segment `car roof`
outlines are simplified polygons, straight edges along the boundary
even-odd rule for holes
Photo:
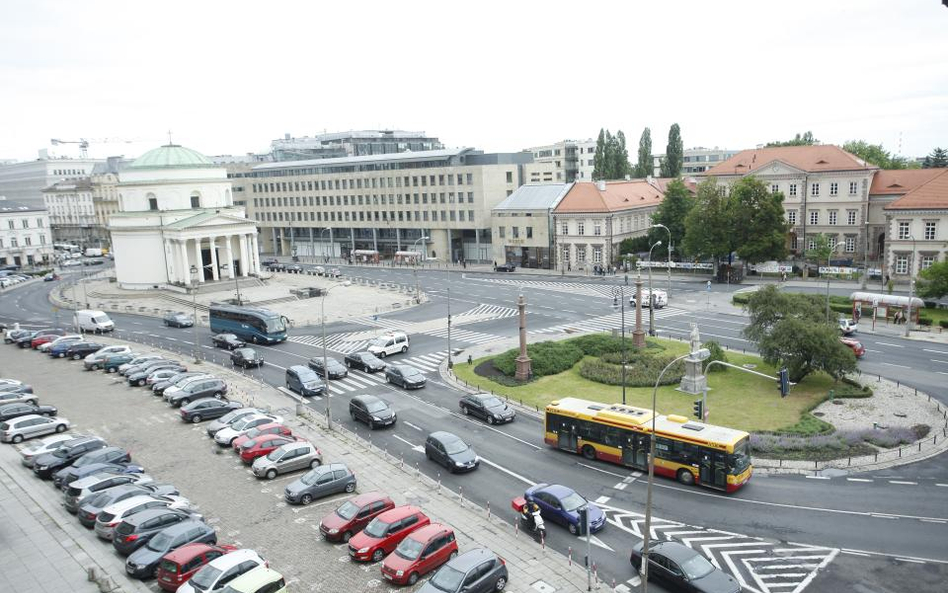
[[[366,403],[373,403],[377,401],[385,401],[376,396],[368,394],[361,394],[363,395],[358,395],[351,398],[351,400],[357,400]]]
[[[36,414],[29,414],[21,416],[9,419],[5,421],[8,425],[14,426],[18,426],[22,422],[29,419],[44,418],[44,416]]]
[[[262,559],[256,551],[251,549],[238,549],[213,560],[208,564],[217,569],[226,570],[243,562],[252,559]]]
[[[282,579],[283,577],[280,573],[263,565],[261,565],[256,568],[238,577],[229,583],[229,587],[238,591],[256,591],[263,585]]]
[[[401,519],[416,514],[421,513],[421,509],[412,505],[402,505],[388,510],[377,516],[381,521],[390,522]]]
[[[476,548],[459,555],[447,563],[453,568],[462,572],[466,572],[482,563],[486,560],[496,558],[496,554],[485,548]]]
[[[177,512],[168,508],[152,508],[140,512],[130,516],[123,521],[134,526],[137,526],[146,521],[170,512]]]
[[[263,430],[275,427],[279,427],[286,428],[285,424],[278,422],[274,421],[269,423],[259,425],[253,429],[256,430]]]
[[[568,487],[562,485],[556,484],[549,484],[542,487],[538,487],[536,491],[544,491],[554,495],[560,498],[566,496],[575,492],[574,490]]]
[[[127,475],[130,475],[122,472],[107,472],[95,473],[83,477],[69,484],[73,487],[81,489],[115,477]],[[101,464],[106,466],[109,464]]]
[[[408,537],[417,541],[424,542],[443,533],[452,532],[452,529],[440,523],[431,523],[410,533]]]
[[[187,519],[164,529],[163,532],[170,536],[176,536],[184,532],[188,531],[196,526],[200,526],[210,528],[206,523],[198,519]]]
[[[116,515],[119,515],[140,504],[154,500],[160,500],[151,494],[143,494],[142,495],[134,496],[110,505],[106,508],[113,509],[109,512]]]
[[[428,438],[433,438],[438,440],[442,442],[449,442],[458,441],[465,442],[461,438],[454,434],[446,431],[437,431],[430,434]]]
[[[360,507],[370,503],[382,500],[390,500],[389,496],[383,493],[375,491],[360,494],[349,501],[353,504]]]
[[[311,442],[304,440],[300,441],[292,441],[282,445],[277,449],[285,449],[294,446],[305,444],[310,446],[315,447]],[[327,467],[323,465],[319,467]]]
[[[672,560],[679,563],[683,562],[700,554],[691,548],[683,544],[673,541],[663,541],[653,546],[653,550],[660,553]]]
[[[180,564],[184,563],[205,552],[212,550],[216,547],[205,543],[189,543],[166,554],[163,559]]]

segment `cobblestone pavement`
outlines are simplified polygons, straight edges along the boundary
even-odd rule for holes
[[[306,507],[288,507],[282,497],[283,487],[299,475],[282,476],[273,481],[259,481],[231,452],[217,447],[207,436],[203,425],[183,424],[174,410],[144,389],[129,387],[114,375],[83,371],[80,363],[51,359],[27,350],[0,348],[0,370],[32,383],[42,403],[56,404],[77,430],[98,435],[131,451],[133,459],[159,480],[174,483],[218,531],[220,542],[256,549],[292,583],[290,591],[409,591],[413,588],[394,589],[380,579],[379,564],[358,565],[349,561],[345,545],[324,543],[318,531],[319,519],[346,499],[343,495],[320,500]],[[389,493],[398,504],[410,503],[420,505],[430,517],[454,527],[462,551],[479,545],[489,547],[506,560],[511,575],[507,591],[577,591],[586,589],[586,573],[561,555],[517,534],[512,526],[461,499],[458,492],[442,490],[427,477],[351,434],[326,430],[322,416],[296,416],[293,401],[277,391],[220,367],[212,369],[231,384],[231,395],[253,405],[268,407],[285,417],[294,432],[312,440],[323,450],[324,461],[344,461],[355,473],[359,482],[357,493],[378,490]],[[73,521],[72,525],[84,540],[118,563],[120,557]],[[50,490],[45,498],[58,504],[57,493]],[[23,473],[23,468],[15,467],[6,470]],[[152,581],[148,588],[158,590]]]

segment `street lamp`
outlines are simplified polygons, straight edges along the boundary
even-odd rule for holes
[[[622,404],[626,405],[626,367],[627,363],[625,333],[625,299],[624,286],[619,286],[614,290],[613,310],[621,309],[621,328],[622,362]]]
[[[830,275],[828,269],[830,265],[831,256],[842,243],[838,242],[830,249],[827,259],[826,289],[826,318],[827,322],[831,322],[830,309]]]
[[[650,531],[655,458],[656,424],[656,410],[657,390],[665,373],[673,365],[687,357],[692,357],[696,360],[701,361],[707,360],[710,356],[710,351],[706,348],[702,348],[678,357],[668,363],[658,376],[653,391],[652,407],[651,430],[649,448],[647,492],[645,523],[643,534],[643,551],[640,571],[643,588],[643,593],[647,593],[648,587],[648,564],[650,540]]]
[[[416,257],[415,265],[413,271],[413,273],[416,285],[416,301],[420,301],[420,287],[418,281],[417,272],[418,262],[421,257]],[[415,246],[418,242],[430,240],[428,236],[421,236],[413,242],[412,246],[412,250],[415,251]],[[416,250],[415,253],[419,253]],[[426,256],[426,249],[425,254]]]
[[[914,297],[914,288],[915,282],[913,277],[916,257],[916,240],[912,234],[908,238],[912,241],[913,247],[912,258],[909,264],[909,282],[910,286],[908,306],[907,310],[908,314],[905,326],[904,336],[909,337],[912,324],[912,300]]]
[[[325,320],[325,298],[330,291],[341,286],[347,287],[351,285],[351,282],[347,280],[340,285],[333,286],[323,291],[321,298],[321,319],[320,317],[323,348],[323,365],[325,388],[325,410],[327,421],[327,428],[332,431],[332,421],[330,403],[330,374],[328,370],[327,345],[326,341]]]
[[[668,234],[667,266],[668,284],[668,294],[671,295],[671,256],[673,248],[672,240],[670,230],[668,227],[659,223],[651,225],[651,228],[661,228],[665,229]]]
[[[322,245],[322,241],[323,233],[327,231],[331,231],[331,227],[326,227],[320,230],[320,241]],[[328,263],[328,257],[326,254],[325,247],[323,244],[323,249],[324,263]]]
[[[240,295],[238,278],[237,274],[234,274],[234,277],[236,290],[237,306],[241,306],[242,304]],[[231,267],[227,262],[219,266],[221,270],[227,270]]]
[[[654,337],[656,334],[654,327],[654,300],[652,284],[651,260],[652,250],[656,247],[662,245],[662,241],[659,240],[650,247],[648,255],[648,272],[649,294],[649,335]]]

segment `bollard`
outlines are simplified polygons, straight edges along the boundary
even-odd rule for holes
[[[442,492],[441,491],[441,479],[440,472],[438,472],[437,475],[437,481],[438,493]]]
[[[545,550],[545,538],[543,532],[541,532],[540,537],[541,548],[544,552]]]
[[[459,498],[460,506],[464,507],[463,496],[463,487],[459,485]]]
[[[515,538],[518,537],[519,533],[519,521],[516,519],[514,519],[515,529]]]
[[[417,461],[416,463],[416,477],[420,476],[420,471],[419,466]]]
[[[404,453],[402,453],[401,456],[399,467],[402,468],[404,467]]]
[[[572,565],[572,548],[570,547],[568,547],[568,561],[570,568]]]
[[[593,577],[594,583],[597,589],[599,585],[598,582],[597,565],[594,561],[593,566]]]
[[[487,504],[487,516],[489,522],[491,518],[491,516],[490,503],[488,499]]]

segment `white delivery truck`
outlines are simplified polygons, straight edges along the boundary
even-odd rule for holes
[[[83,254],[87,257],[101,257],[105,254],[102,248],[86,248]]]
[[[74,322],[80,331],[97,333],[110,332],[114,330],[114,323],[105,312],[94,310],[77,310],[74,317]]]

